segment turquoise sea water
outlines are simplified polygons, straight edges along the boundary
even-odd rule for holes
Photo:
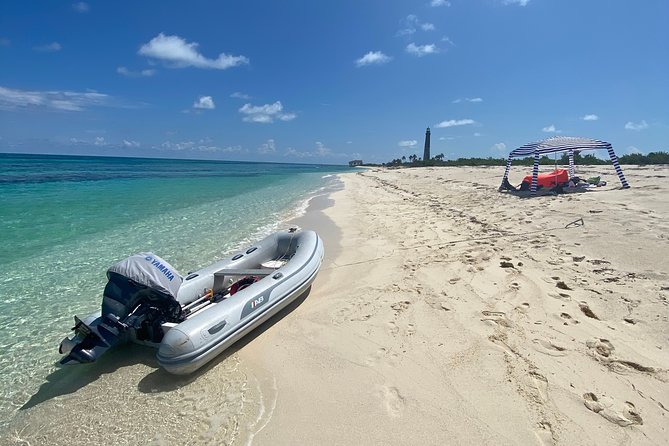
[[[209,264],[240,246],[262,237],[305,208],[307,199],[332,184],[335,178],[332,174],[350,169],[335,166],[119,158],[0,154],[0,328],[0,429],[37,390],[59,361],[58,346],[73,324],[73,314],[86,315],[99,309],[107,267],[129,255],[142,251],[152,251],[169,261],[183,274]]]

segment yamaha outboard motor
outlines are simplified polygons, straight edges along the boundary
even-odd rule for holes
[[[131,337],[143,341],[159,343],[163,338],[162,323],[167,322],[180,322],[184,319],[181,307],[176,298],[183,279],[170,264],[152,253],[141,253],[132,256],[110,267],[107,272],[108,282],[104,290],[101,313],[83,321],[75,316],[75,335],[72,339],[66,338],[62,341],[59,352],[68,355],[61,360],[61,364],[93,362],[108,349],[113,346],[126,341]]]

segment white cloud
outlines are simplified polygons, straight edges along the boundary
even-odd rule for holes
[[[582,120],[587,121],[596,121],[599,119],[598,115],[594,114],[588,114],[584,116],[583,115]]]
[[[304,152],[300,152],[295,149],[296,148],[288,147],[285,152],[284,155],[285,156],[303,157]]]
[[[401,140],[403,141],[399,141],[398,144],[399,147],[412,148],[416,146],[417,146],[417,140]]]
[[[287,157],[302,158],[313,158],[317,156],[317,153],[313,151],[300,151],[292,147],[288,147],[283,155]]]
[[[76,11],[80,13],[84,13],[89,11],[90,9],[90,5],[85,2],[82,1],[72,4],[73,9]]]
[[[211,96],[201,96],[193,103],[193,108],[198,109],[206,109],[210,110],[215,108],[215,105],[213,100]]]
[[[275,143],[274,139],[268,139],[266,143],[263,144],[257,149],[258,153],[263,154],[271,154],[276,153],[276,150]]]
[[[177,142],[166,141],[157,147],[155,145],[154,148],[173,151],[188,152],[226,153],[248,153],[248,150],[239,145],[223,147],[217,146],[208,139],[202,139],[198,142],[191,141]]]
[[[481,135],[481,133],[477,132],[476,131],[473,135],[473,136],[478,137],[482,136]]]
[[[450,7],[451,5],[450,1],[446,0],[432,0],[430,4],[433,7],[445,6]]]
[[[40,52],[57,52],[61,50],[62,46],[57,42],[53,42],[48,44],[33,47],[34,50]]]
[[[328,158],[351,159],[360,159],[361,155],[358,153],[336,153],[320,141],[315,141],[316,148],[311,151],[301,151],[289,146],[285,151],[284,156],[298,158]]]
[[[645,120],[642,120],[642,121],[638,123],[628,122],[626,123],[624,128],[628,130],[640,131],[648,128],[649,126]]]
[[[452,101],[452,103],[459,103],[463,102],[478,103],[483,102],[483,99],[479,97],[475,97],[477,98],[459,98]]]
[[[502,142],[501,142],[493,145],[491,149],[502,152],[506,150],[506,144]]]
[[[240,145],[236,145],[234,146],[228,146],[224,148],[221,148],[220,151],[226,153],[235,153],[248,152]]]
[[[387,63],[393,59],[380,51],[370,51],[360,58],[355,61],[356,66],[360,67],[374,64],[378,65]]]
[[[190,151],[204,152],[213,153],[248,153],[249,151],[245,149],[240,145],[221,147],[214,145],[199,145]]]
[[[138,54],[167,62],[171,67],[178,68],[191,67],[201,68],[220,69],[222,70],[249,63],[249,59],[243,56],[235,56],[222,53],[215,59],[209,59],[200,54],[197,49],[199,44],[195,42],[189,43],[184,39],[175,35],[171,35],[167,36],[161,33],[150,41],[140,47]]]
[[[474,120],[470,119],[461,119],[459,120],[451,120],[443,121],[435,125],[435,127],[440,128],[446,128],[455,126],[470,125],[477,123]]]
[[[316,154],[319,156],[328,156],[332,154],[331,149],[325,146],[322,142],[318,141],[316,141]]]
[[[411,54],[421,57],[430,54],[434,54],[438,52],[438,49],[435,44],[419,45],[415,45],[413,42],[406,46],[406,51]]]
[[[431,23],[427,22],[421,22],[416,15],[410,14],[405,18],[400,21],[401,29],[397,32],[397,36],[406,36],[413,35],[417,30],[419,28],[424,31],[435,31],[435,25]]]
[[[410,35],[416,32],[416,29],[414,28],[403,28],[397,32],[397,36],[405,36]]]
[[[248,95],[241,92],[234,92],[229,96],[232,98],[242,99],[247,100],[252,98]]]
[[[171,141],[167,141],[161,144],[162,149],[163,148],[171,150],[178,150],[176,151],[187,150],[192,149],[195,145],[196,144],[192,141],[187,141],[183,142],[173,143]]]
[[[531,0],[503,0],[503,4],[506,5],[513,5],[526,6],[529,2]]]
[[[643,152],[636,147],[634,146],[631,146],[627,147],[627,153],[632,154],[643,154]]]
[[[556,129],[556,128],[552,123],[551,125],[546,127],[542,128],[542,131],[548,133],[560,133],[563,131]]]
[[[414,34],[416,31],[416,27],[419,26],[419,22],[417,16],[410,14],[405,18],[400,21],[402,27],[397,33],[398,36],[405,36]]]
[[[291,113],[283,113],[283,107],[280,101],[276,101],[274,104],[266,104],[258,106],[254,106],[248,103],[243,105],[238,111],[244,115],[243,121],[247,122],[268,123],[274,122],[274,120],[289,121],[295,118],[297,114]]]
[[[442,41],[448,43],[450,45],[455,47],[456,46],[454,42],[447,36],[443,36],[441,40]]]
[[[130,140],[123,140],[122,143],[124,147],[129,147],[136,148],[140,147],[141,144],[139,142]]]
[[[117,73],[127,77],[148,77],[152,76],[156,73],[156,69],[146,69],[138,71],[132,71],[123,66],[119,66],[116,71]]]
[[[111,97],[105,94],[94,92],[49,91],[32,91],[12,89],[0,87],[0,108],[7,110],[13,110],[29,108],[40,108],[61,110],[68,111],[81,111],[92,106],[101,106],[108,105]]]
[[[104,137],[96,137],[93,145],[100,146],[106,145]]]

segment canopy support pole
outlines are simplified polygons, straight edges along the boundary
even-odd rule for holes
[[[508,159],[507,158],[506,166],[501,186],[498,190],[501,191],[504,189],[505,182],[508,181],[508,177],[510,170],[512,162],[512,158],[510,155]]]
[[[573,149],[570,149],[569,152],[569,169],[570,179],[574,177],[575,176],[574,161],[574,153]]]
[[[619,163],[618,157],[617,156],[610,145],[609,145],[607,149],[609,155],[623,188],[625,189],[630,187],[625,178]]]
[[[537,179],[539,168],[539,163],[540,157],[539,153],[535,153],[534,158],[534,162],[532,179],[531,188],[531,195],[536,195],[537,187]]]

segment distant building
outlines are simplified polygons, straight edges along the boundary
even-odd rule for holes
[[[423,161],[428,161],[431,159],[430,156],[430,129],[429,126],[426,130],[425,139],[424,150]]]
[[[361,160],[351,160],[353,161],[349,161],[349,166],[352,167],[359,166],[363,165],[363,161]]]

